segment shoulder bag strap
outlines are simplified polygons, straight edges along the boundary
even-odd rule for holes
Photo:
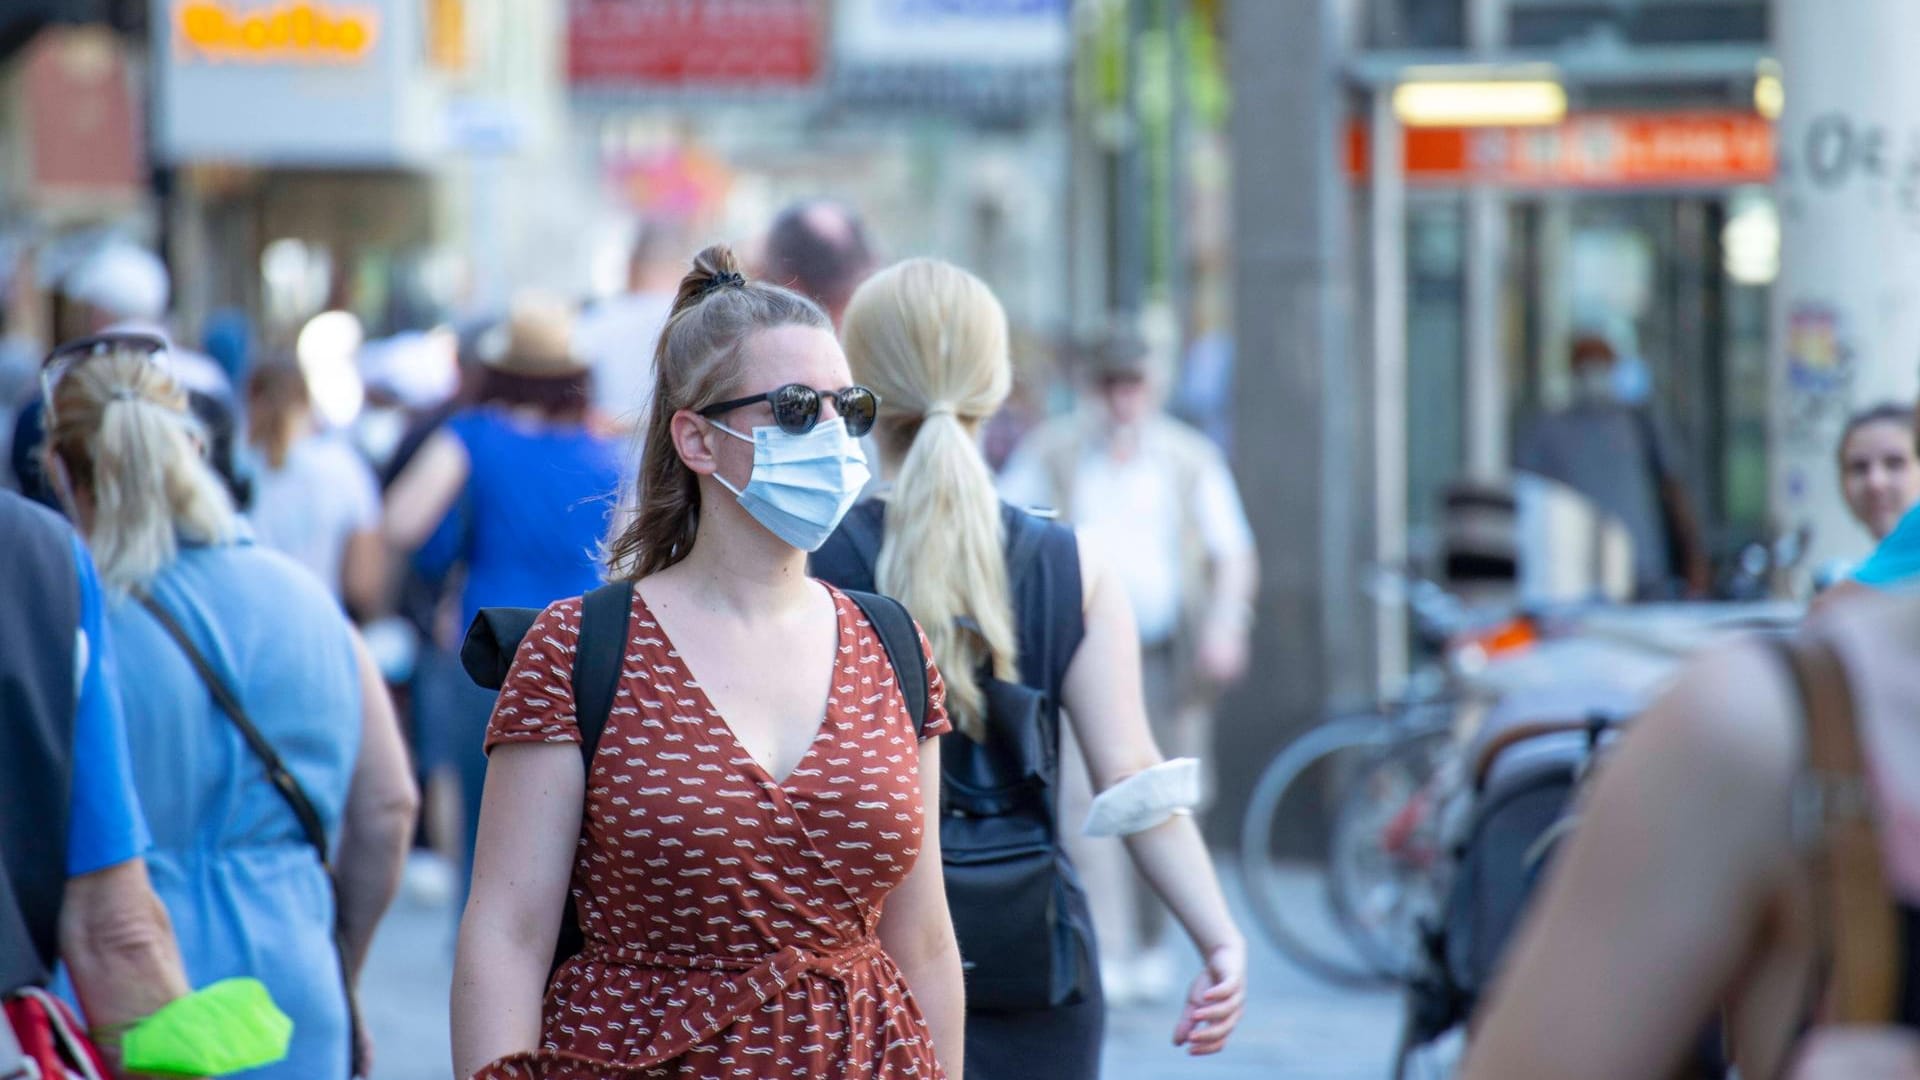
[[[845,594],[859,607],[875,630],[887,654],[908,707],[917,734],[924,734],[930,704],[929,699],[930,690],[925,667],[925,657],[911,615],[897,600],[878,594],[847,590]]]
[[[322,819],[309,797],[275,750],[249,718],[235,694],[215,671],[176,619],[150,595],[140,593],[138,600],[186,656],[211,694],[217,706],[228,716],[252,751],[265,767],[269,780],[293,812],[307,841],[315,850],[323,865],[331,870],[329,848]]]
[[[576,720],[581,736],[581,753],[589,771],[615,699],[629,639],[628,632],[634,589],[631,580],[606,584],[587,593],[583,598],[580,631],[576,648],[572,678],[574,690]]]
[[[335,911],[334,937],[336,954],[348,1009],[351,1076],[364,1075],[359,1050],[362,1025],[353,978],[349,969],[338,880],[333,871],[324,825],[314,804],[278,754],[248,716],[235,693],[216,672],[176,619],[151,594],[139,593],[137,599],[187,657],[219,707],[240,732],[248,746],[265,767],[269,780],[292,811],[326,873]]]
[[[1796,786],[1794,813],[1797,830],[1810,841],[1807,857],[1825,985],[1821,1021],[1838,1024],[1880,1024],[1893,1022],[1898,996],[1898,915],[1886,881],[1853,699],[1844,667],[1831,645],[1803,638],[1781,644],[1782,652],[1802,697],[1807,771]]]

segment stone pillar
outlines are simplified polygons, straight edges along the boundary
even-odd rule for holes
[[[1262,564],[1252,670],[1246,682],[1223,703],[1215,749],[1221,785],[1220,809],[1210,821],[1216,840],[1230,836],[1257,772],[1288,737],[1319,718],[1329,696],[1367,696],[1367,616],[1357,579],[1371,542],[1361,531],[1369,503],[1362,383],[1352,349],[1353,306],[1347,258],[1349,197],[1340,157],[1343,92],[1337,65],[1340,52],[1335,0],[1229,0],[1227,37],[1234,106],[1231,119],[1236,366],[1234,470],[1258,540]]]
[[[1911,53],[1920,36],[1920,5],[1907,0],[1777,0],[1774,25],[1787,102],[1778,130],[1782,263],[1774,298],[1771,492],[1777,526],[1787,530],[1808,523],[1815,533],[1811,565],[1864,552],[1870,542],[1843,507],[1835,465],[1836,440],[1849,412],[1884,400],[1913,404],[1920,379],[1920,68]]]

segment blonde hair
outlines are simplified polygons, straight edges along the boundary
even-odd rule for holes
[[[977,674],[984,666],[1000,679],[1017,680],[1017,644],[1000,506],[991,476],[969,429],[998,410],[1012,387],[1006,315],[989,288],[974,275],[941,260],[918,258],[879,271],[856,290],[843,319],[843,340],[856,380],[872,388],[882,400],[875,433],[889,456],[903,456],[887,513],[888,525],[876,568],[877,588],[905,604],[924,628],[946,682],[950,712],[963,732],[978,739],[984,734],[984,694]]]
[[[784,288],[745,279],[730,248],[717,244],[701,251],[682,280],[653,356],[655,380],[648,422],[643,434],[636,507],[605,547],[610,579],[637,580],[673,565],[691,552],[699,526],[700,494],[696,476],[680,458],[672,440],[671,423],[674,413],[719,402],[739,382],[742,371],[741,345],[757,331],[792,325],[832,330],[827,315],[809,299]]]
[[[187,394],[159,364],[140,351],[125,349],[76,361],[52,388],[47,444],[76,487],[88,493],[93,509],[87,540],[104,582],[122,591],[142,587],[176,558],[179,542],[214,543],[233,539],[238,523],[229,494],[203,457],[204,433],[188,408]]]

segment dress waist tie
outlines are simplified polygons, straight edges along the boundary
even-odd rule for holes
[[[852,970],[885,956],[877,936],[870,936],[822,950],[789,946],[769,955],[750,958],[638,950],[590,942],[581,959],[611,965],[736,974],[733,994],[721,995],[669,1022],[643,1057],[614,1064],[566,1051],[538,1050],[507,1055],[482,1068],[471,1080],[639,1080],[646,1070],[676,1058],[755,1012],[805,974],[822,974],[841,982]]]

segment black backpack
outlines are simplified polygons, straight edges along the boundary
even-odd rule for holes
[[[634,588],[630,580],[606,584],[585,594],[572,676],[582,758],[590,777],[593,758],[612,708],[623,666]],[[892,663],[916,731],[923,732],[930,700],[925,661],[912,617],[898,601],[874,594],[843,590],[869,620]],[[481,608],[468,630],[460,653],[463,666],[476,685],[497,691],[504,682],[520,642],[541,613],[533,608]],[[569,893],[550,974],[583,949],[585,944],[574,903]]]
[[[1059,842],[1055,803],[1058,789],[1058,713],[1044,689],[996,678],[985,667],[976,674],[985,699],[984,738],[977,740],[961,734],[943,741],[940,833],[948,904],[962,956],[968,1008],[1001,1011],[1043,1010],[1077,1004],[1091,992],[1095,975],[1093,945],[1082,888]],[[862,504],[811,561],[814,575],[842,587],[870,588],[883,537],[884,513],[878,504]],[[1025,512],[1003,507],[1010,581],[1048,567],[1047,527]],[[1080,589],[1077,575],[1054,583],[1077,615]]]

